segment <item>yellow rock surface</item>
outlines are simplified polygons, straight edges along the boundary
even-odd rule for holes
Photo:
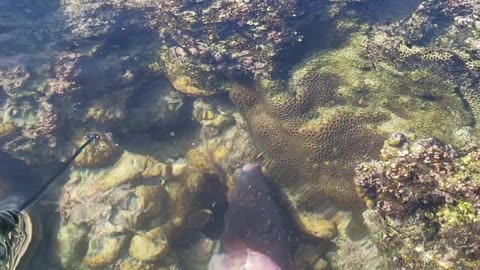
[[[197,97],[201,97],[210,96],[214,94],[214,92],[204,90],[192,85],[190,79],[186,76],[179,76],[172,80],[171,81],[171,82],[173,86],[177,91],[189,96]]]
[[[104,191],[123,184],[139,179],[163,175],[165,171],[166,165],[156,161],[150,157],[128,152],[124,152],[117,162],[115,164],[112,169],[105,174],[96,181],[97,188]]]
[[[138,234],[133,237],[130,244],[129,250],[129,254],[136,259],[142,261],[154,261],[158,260],[168,253],[169,247],[166,235],[161,227],[157,227],[145,233]]]
[[[18,131],[18,127],[12,122],[7,122],[3,123],[0,123],[0,140],[7,138],[13,135]]]
[[[160,215],[164,205],[167,194],[163,187],[149,186],[142,185],[137,187],[135,191],[135,195],[140,198],[140,206],[144,214],[148,217],[155,217]]]
[[[161,163],[157,161],[150,157],[147,157],[147,161],[145,169],[143,173],[142,172],[142,177],[147,178],[151,177],[162,176],[168,179],[171,173],[171,168],[167,168],[169,167],[167,164]]]
[[[113,237],[106,237],[99,239],[91,239],[89,243],[89,248],[86,256],[84,259],[85,264],[91,267],[98,267],[105,266],[112,263],[118,256],[120,251],[126,242],[125,236],[111,238]]]
[[[147,163],[147,157],[141,155],[135,154],[128,152],[124,152],[120,158],[109,172],[99,179],[97,180],[96,185],[100,190],[107,190],[112,188],[140,178],[142,174],[145,170]]]
[[[76,164],[82,167],[91,168],[97,168],[106,165],[112,161],[113,156],[117,153],[117,148],[112,141],[106,138],[101,137],[100,139],[94,142],[83,150],[80,154],[75,160]]]
[[[212,154],[212,158],[215,163],[220,164],[223,162],[228,155],[229,151],[228,150],[225,146],[221,145],[217,147],[216,147],[213,152]]]
[[[81,247],[87,233],[87,229],[83,226],[71,223],[70,223],[65,226],[60,228],[57,236],[57,240],[58,254],[61,262],[63,266],[70,265],[74,261],[81,258]]]
[[[337,235],[337,230],[334,222],[327,220],[317,216],[305,213],[298,213],[298,219],[301,226],[301,230],[308,234],[313,236],[319,238],[331,239]]]
[[[151,265],[146,265],[143,263],[136,261],[137,262],[126,261],[122,261],[119,265],[119,269],[122,270],[151,270],[156,269]]]
[[[213,171],[211,167],[210,162],[206,154],[201,151],[197,149],[192,149],[187,152],[186,158],[187,160],[187,167],[193,171],[203,173],[212,173]]]

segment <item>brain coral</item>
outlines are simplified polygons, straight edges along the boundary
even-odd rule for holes
[[[365,158],[377,156],[382,146],[385,134],[373,128],[371,124],[381,122],[387,118],[386,114],[365,109],[346,107],[325,107],[329,101],[335,100],[337,84],[335,76],[310,72],[297,79],[291,93],[267,96],[259,90],[254,91],[243,86],[231,86],[230,97],[240,109],[247,123],[248,130],[264,153],[277,166],[270,166],[267,171],[281,188],[297,214],[303,211],[316,214],[322,218],[328,218],[328,210],[334,205],[342,209],[361,210],[363,204],[356,195],[352,181],[355,164]],[[322,106],[320,114],[313,109]]]

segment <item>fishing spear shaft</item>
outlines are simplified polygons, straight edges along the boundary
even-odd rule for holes
[[[87,139],[74,153],[67,161],[65,161],[58,171],[43,185],[41,189],[34,194],[31,198],[22,204],[17,208],[17,211],[21,211],[32,205],[36,203],[48,189],[55,180],[68,169],[71,164],[89,144],[95,141],[99,138],[99,134],[93,133],[87,135]]]

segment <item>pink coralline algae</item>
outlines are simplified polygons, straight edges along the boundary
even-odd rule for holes
[[[382,151],[382,161],[376,161],[360,164],[356,169],[355,183],[359,194],[374,211],[368,213],[367,223],[372,231],[374,241],[380,249],[384,250],[393,264],[402,269],[418,269],[422,268],[435,269],[477,269],[480,265],[480,240],[479,236],[480,220],[480,153],[478,149],[456,150],[436,139],[430,138],[411,142],[405,141],[397,145],[386,143]]]

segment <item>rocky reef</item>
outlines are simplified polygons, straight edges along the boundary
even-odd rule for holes
[[[479,8],[474,1],[383,1],[349,0],[342,1],[254,0],[237,1],[69,0],[51,1],[3,0],[0,7],[0,150],[24,161],[43,174],[66,158],[87,132],[97,131],[102,137],[77,158],[64,187],[50,197],[58,200],[58,227],[48,229],[57,244],[51,255],[58,269],[203,269],[217,246],[216,235],[225,205],[219,198],[232,189],[234,172],[246,162],[261,161],[264,174],[274,183],[301,233],[310,240],[300,243],[294,260],[300,269],[380,269],[398,265],[411,269],[423,264],[436,268],[473,268],[478,267],[475,233],[478,228],[477,150],[471,148],[478,143],[480,46],[478,42]],[[374,240],[352,241],[366,235],[365,219]],[[379,253],[392,249],[398,252],[387,254],[391,261],[387,263]],[[361,261],[369,253],[374,261]]]
[[[477,148],[463,151],[458,151],[436,139],[422,139],[410,142],[397,133],[393,139],[386,141],[382,154],[382,160],[361,164],[357,167],[355,180],[359,193],[375,211],[370,210],[365,213],[367,223],[372,230],[374,242],[386,252],[394,266],[409,269],[418,269],[422,267],[438,269],[476,269],[480,266],[478,229],[480,225],[478,216],[480,209],[479,153]]]

